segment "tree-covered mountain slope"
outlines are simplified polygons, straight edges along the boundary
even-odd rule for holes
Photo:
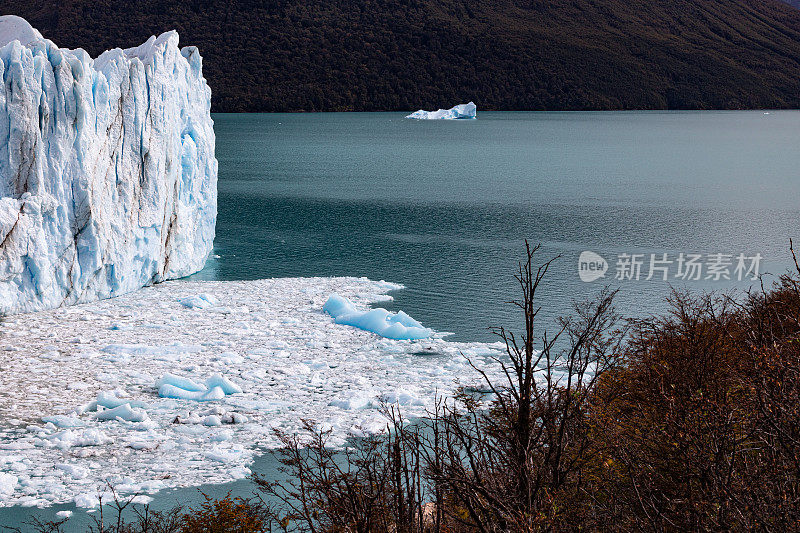
[[[22,16],[60,46],[83,47],[93,54],[121,44],[138,45],[150,35],[177,28],[183,45],[199,46],[216,111],[399,110],[446,107],[473,99],[480,109],[775,108],[800,107],[800,11],[776,0],[270,0],[138,0],[132,3],[107,0],[7,0],[2,11]]]

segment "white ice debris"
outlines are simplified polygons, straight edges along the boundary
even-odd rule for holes
[[[80,507],[95,508],[108,480],[123,494],[148,494],[167,488],[225,482],[248,476],[248,466],[261,449],[281,445],[273,430],[299,431],[303,419],[311,419],[331,430],[332,445],[343,446],[350,435],[361,436],[386,429],[387,420],[379,413],[384,402],[401,404],[405,417],[420,416],[433,407],[434,398],[480,378],[462,354],[494,376],[501,372],[491,358],[500,354],[500,345],[450,342],[436,334],[421,340],[393,340],[334,322],[321,310],[331,294],[338,294],[355,309],[364,309],[400,286],[358,278],[286,279],[221,282],[171,281],[116,298],[39,312],[5,317],[0,335],[0,468],[0,505],[50,505],[73,501]],[[177,299],[200,293],[225,302],[225,307],[187,308]],[[65,386],[73,382],[87,385],[79,390]],[[198,402],[201,395],[216,400]],[[173,394],[163,394],[165,387],[172,387]],[[402,327],[418,328],[408,321]]]
[[[90,509],[99,506],[99,499],[96,493],[83,493],[75,496],[74,501],[76,507],[81,508]]]
[[[214,154],[215,139],[210,112],[210,90],[202,74],[202,60],[196,47],[178,48],[178,34],[172,30],[135,48],[109,50],[93,60],[84,50],[60,48],[17,16],[0,16],[0,125],[0,314],[44,309],[118,295],[152,283],[187,275],[201,269],[211,249],[215,231],[217,164]]]
[[[219,426],[223,424],[243,424],[248,421],[247,417],[239,413],[228,411],[220,406],[216,406],[208,410],[199,413],[191,411],[179,414],[173,421],[173,423],[180,424],[201,424],[209,426]],[[228,440],[233,436],[227,432],[222,435],[212,435],[210,440]]]
[[[424,327],[418,322],[402,311],[395,313],[390,312],[382,308],[368,309],[359,311],[349,300],[337,294],[331,294],[322,309],[334,318],[335,323],[351,326],[371,332],[383,337],[398,340],[417,340],[427,338],[433,334],[433,330]]]
[[[33,444],[47,448],[56,448],[64,450],[76,448],[95,446],[99,446],[111,443],[112,439],[104,432],[94,428],[82,429],[84,430],[69,429],[50,434],[45,434],[42,439]]]
[[[89,477],[89,470],[85,467],[73,464],[63,464],[56,464],[55,467],[61,470],[66,473],[65,474],[70,476],[75,479],[83,479]]]
[[[110,410],[124,405],[128,405],[131,407],[145,409],[148,405],[144,402],[134,400],[124,397],[119,397],[119,392],[115,391],[103,391],[97,394],[97,399],[89,406],[89,410],[96,411],[101,407]]]
[[[10,473],[0,472],[0,496],[10,496],[14,492],[16,487],[18,483],[18,478]]]
[[[470,101],[469,103],[457,105],[449,109],[439,109],[436,111],[431,111],[419,110],[404,117],[410,119],[441,120],[472,119],[476,119],[476,105]]]

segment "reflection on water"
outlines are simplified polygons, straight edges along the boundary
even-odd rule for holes
[[[492,340],[489,326],[517,324],[514,309],[504,303],[515,296],[513,276],[525,239],[542,244],[541,258],[560,255],[541,291],[545,320],[568,311],[570,302],[591,297],[612,277],[617,254],[713,253],[763,255],[762,270],[780,273],[788,267],[788,239],[800,224],[800,154],[792,144],[800,133],[800,112],[788,111],[766,115],[760,112],[483,113],[476,122],[423,122],[403,120],[399,113],[215,115],[219,162],[219,216],[215,254],[200,279],[254,279],[262,277],[356,275],[406,284],[388,307],[404,310],[434,330],[454,332],[457,340]],[[662,310],[661,298],[682,280],[622,282],[617,306],[626,315],[641,315]],[[577,258],[584,249],[598,252],[612,266],[605,279],[583,284],[577,274]],[[747,289],[747,283],[699,281],[687,285],[708,290]]]

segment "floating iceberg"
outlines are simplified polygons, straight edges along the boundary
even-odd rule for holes
[[[202,60],[196,47],[178,48],[178,33],[171,31],[129,50],[113,49],[93,59],[82,49],[59,48],[18,16],[0,16],[0,134],[0,314],[38,310],[119,295],[142,286],[184,276],[200,270],[212,248],[217,210],[215,139],[210,112],[210,90],[202,74]]]
[[[476,105],[472,102],[468,102],[470,103],[457,105],[450,109],[440,109],[436,111],[431,111],[419,110],[405,117],[409,119],[444,120],[467,119],[476,119]]]
[[[402,311],[395,313],[390,312],[383,308],[379,308],[363,311],[358,311],[349,300],[333,293],[324,305],[322,309],[333,317],[335,323],[347,325],[372,332],[383,337],[396,340],[411,340],[427,338],[433,334],[432,330],[424,327],[418,322]]]
[[[201,385],[188,378],[181,377],[170,374],[166,374],[156,382],[156,388],[160,388],[167,385],[188,391],[193,392],[205,391],[206,389]]]
[[[158,395],[163,398],[167,398],[200,401],[212,401],[224,399],[226,395],[239,394],[243,392],[241,388],[220,374],[216,374],[206,380],[205,386],[199,384],[188,378],[184,378],[170,374],[166,374],[155,383],[158,390]]]
[[[144,409],[133,407],[128,403],[126,403],[115,408],[98,411],[95,416],[97,420],[107,421],[120,420],[131,422],[143,422],[148,420],[149,418]]]

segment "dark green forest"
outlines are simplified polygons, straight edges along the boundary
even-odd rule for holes
[[[2,12],[24,16],[48,38],[65,47],[82,47],[94,56],[107,48],[140,45],[149,35],[176,28],[184,45],[198,45],[204,58],[204,73],[213,91],[213,111],[285,111],[406,110],[446,107],[473,99],[481,110],[727,109],[800,107],[800,11],[776,0],[268,0],[138,0],[130,3],[113,0],[5,0]]]

